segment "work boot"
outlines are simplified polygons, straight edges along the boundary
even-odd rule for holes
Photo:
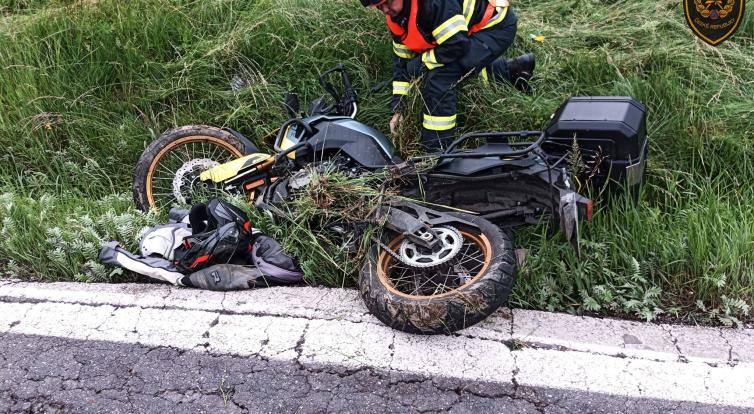
[[[532,53],[528,53],[511,59],[506,60],[506,64],[508,71],[508,79],[511,83],[515,87],[523,91],[529,91],[529,81],[533,75],[535,67],[535,55]]]

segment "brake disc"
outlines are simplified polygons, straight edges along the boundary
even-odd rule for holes
[[[193,159],[184,163],[176,172],[172,182],[173,195],[180,204],[187,204],[187,200],[184,196],[183,191],[187,186],[190,188],[195,184],[198,179],[201,172],[219,165],[219,163],[210,159]]]
[[[417,268],[430,268],[439,266],[454,258],[460,251],[464,241],[463,237],[457,229],[447,226],[432,228],[438,237],[438,245],[431,249],[416,244],[408,239],[405,239],[401,244],[398,250],[400,261],[409,266]]]

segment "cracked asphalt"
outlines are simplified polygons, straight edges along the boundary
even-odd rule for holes
[[[82,341],[32,335],[5,334],[0,345],[3,366],[0,370],[0,406],[6,412],[83,413],[94,412],[123,413],[161,412],[298,413],[364,412],[473,413],[618,413],[630,411],[645,413],[721,412],[721,407],[695,403],[626,398],[599,394],[498,384],[386,372],[367,368],[352,370],[307,367],[297,363],[281,363],[254,356],[211,355],[161,346],[155,347],[99,341]],[[747,412],[742,409],[724,407],[725,412]]]
[[[524,413],[701,412],[750,412],[754,406],[754,339],[751,331],[661,325],[518,310],[502,310],[480,324],[450,336],[414,336],[389,329],[366,312],[356,292],[342,289],[277,288],[246,292],[220,293],[146,285],[35,284],[0,281],[0,412],[298,412],[520,412]]]

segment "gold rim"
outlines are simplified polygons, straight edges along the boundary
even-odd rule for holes
[[[451,296],[465,289],[482,278],[487,271],[491,263],[492,255],[492,251],[491,244],[488,239],[484,234],[474,234],[467,231],[461,231],[464,241],[466,247],[466,242],[478,249],[482,256],[481,267],[473,277],[464,284],[453,289],[439,294],[423,295],[417,295],[409,294],[399,290],[390,275],[390,270],[396,260],[388,252],[383,249],[380,250],[377,261],[377,274],[380,281],[390,292],[396,295],[415,300],[437,299]],[[400,234],[386,245],[391,251],[395,252],[400,244],[406,237]],[[468,247],[466,251],[462,251],[459,255],[467,253]]]
[[[154,195],[153,186],[153,181],[155,173],[163,157],[176,147],[183,145],[200,142],[201,143],[211,143],[222,148],[235,158],[240,158],[243,154],[233,145],[219,138],[205,135],[194,135],[183,137],[171,142],[159,152],[150,165],[147,172],[146,183],[146,192],[147,198],[150,208],[157,208]]]

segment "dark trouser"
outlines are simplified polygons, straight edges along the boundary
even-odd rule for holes
[[[422,133],[422,141],[427,151],[436,151],[447,147],[455,133],[457,94],[457,85],[463,80],[481,73],[486,80],[509,81],[505,59],[500,57],[512,43],[515,37],[518,21],[510,8],[505,19],[493,27],[474,33],[470,38],[471,44],[467,53],[459,60],[429,71],[425,73],[421,89],[422,97],[425,105]],[[418,57],[408,64],[410,75],[417,75],[423,64]]]

